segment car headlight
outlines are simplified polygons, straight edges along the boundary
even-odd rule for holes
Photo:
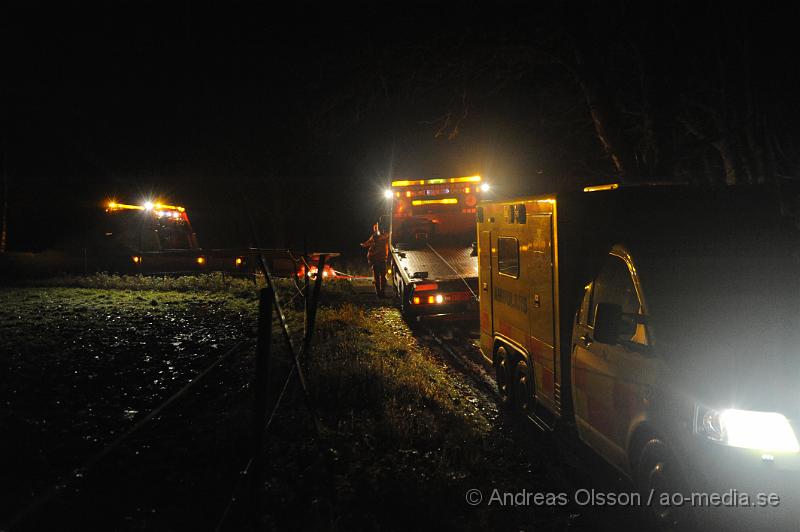
[[[698,406],[695,423],[696,432],[712,440],[729,446],[771,452],[800,452],[800,445],[792,428],[786,417],[779,413],[729,409],[720,411]]]

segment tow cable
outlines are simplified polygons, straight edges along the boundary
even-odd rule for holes
[[[460,273],[454,268],[428,243],[426,243],[427,247],[446,265],[454,272],[465,285],[473,297],[475,302],[480,301],[478,297]]]

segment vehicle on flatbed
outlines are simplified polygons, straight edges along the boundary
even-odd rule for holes
[[[276,276],[288,276],[296,275],[299,261],[287,250],[279,250],[248,248],[206,249],[200,247],[189,219],[187,210],[182,206],[170,205],[155,201],[147,201],[140,204],[124,204],[113,200],[106,204],[106,225],[104,239],[94,259],[101,270],[124,273],[167,274],[219,271],[237,274],[252,274],[259,270],[259,262],[262,256]]]
[[[304,257],[287,249],[277,249],[246,247],[217,249],[200,247],[185,207],[154,201],[145,201],[139,204],[124,204],[112,199],[103,204],[104,213],[80,240],[82,245],[34,253],[10,252],[0,254],[0,275],[10,278],[43,277],[65,274],[87,274],[99,272],[122,274],[168,275],[199,274],[213,272],[252,277],[260,272],[262,259],[275,277],[301,277],[306,274],[304,263],[308,263],[308,277],[316,278],[317,266],[322,253],[316,252]],[[330,260],[339,253],[324,253],[328,261],[323,270],[323,279],[336,279],[342,276],[331,267]]]
[[[481,196],[488,188],[480,176],[410,180],[396,180],[392,182],[392,208],[388,225],[383,218],[380,225],[390,227],[390,269],[397,299],[404,314],[409,318],[450,320],[477,318],[477,258],[474,247],[476,206]]]
[[[499,391],[506,400],[542,426],[573,428],[582,442],[634,481],[659,528],[700,525],[700,529],[739,526],[798,529],[800,470],[800,355],[800,242],[797,219],[790,216],[795,196],[772,188],[754,187],[709,190],[686,187],[620,187],[608,185],[577,192],[481,203],[478,210],[481,351],[495,369]]]

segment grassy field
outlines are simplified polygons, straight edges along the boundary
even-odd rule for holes
[[[499,425],[497,409],[443,362],[400,317],[397,310],[342,284],[326,284],[311,356],[305,362],[314,407],[322,425],[318,434],[296,385],[291,386],[266,439],[266,469],[260,528],[282,530],[393,530],[435,526],[446,529],[517,528],[527,523],[562,523],[565,516],[551,509],[494,511],[467,506],[463,496],[468,487],[507,486],[535,487],[531,448],[520,448]],[[4,500],[0,520],[4,520],[36,493],[71,470],[195,376],[228,345],[254,334],[257,294],[252,282],[217,278],[178,280],[102,277],[53,279],[42,286],[0,288],[0,357],[6,377],[0,384],[0,422],[11,437],[2,458]],[[209,529],[219,520],[248,453],[252,366],[252,349],[214,373],[197,391],[166,412],[97,468],[76,493],[71,491],[27,522],[30,527],[73,529]],[[273,402],[289,368],[285,344],[275,329],[271,389]],[[293,287],[281,284],[292,328],[301,330],[300,298],[293,298]],[[235,504],[225,527],[233,531],[245,525],[246,504]]]
[[[0,289],[0,359],[5,377],[0,383],[0,423],[9,437],[4,438],[5,452],[0,453],[3,486],[2,519],[6,519],[36,493],[63,477],[193,378],[229,345],[252,334],[255,316],[253,294],[190,291],[117,290],[50,286]],[[249,360],[241,359],[211,380],[218,388],[224,383],[240,387],[248,383]]]

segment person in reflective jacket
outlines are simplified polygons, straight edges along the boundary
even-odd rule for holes
[[[376,295],[380,298],[384,297],[384,291],[386,283],[386,277],[388,253],[388,233],[380,231],[378,224],[374,224],[373,229],[373,233],[367,241],[361,243],[361,246],[367,249],[367,259],[372,268],[373,272]]]

